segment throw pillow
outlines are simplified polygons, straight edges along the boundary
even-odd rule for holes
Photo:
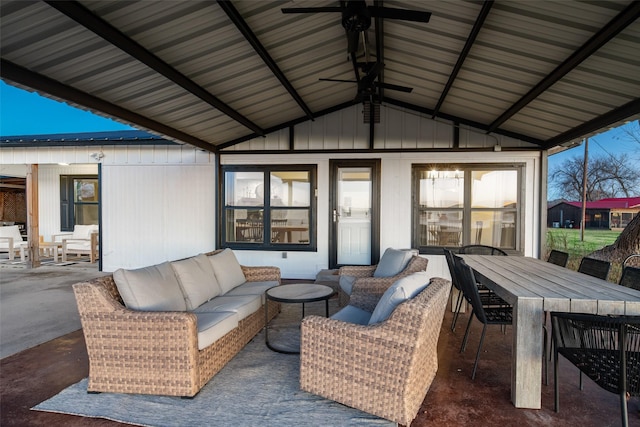
[[[421,271],[402,278],[397,281],[389,288],[385,292],[379,301],[374,310],[369,321],[370,325],[376,323],[383,322],[388,318],[398,305],[405,301],[414,297],[427,287],[430,282],[430,274]]]
[[[373,277],[391,277],[396,275],[403,271],[411,259],[413,255],[412,251],[408,250],[399,250],[391,248],[388,248],[384,253],[374,272]]]
[[[222,294],[226,293],[238,286],[246,282],[246,279],[239,263],[235,255],[232,250],[227,248],[215,255],[208,257],[221,288]]]
[[[196,308],[216,296],[221,294],[221,289],[217,281],[212,267],[206,255],[200,253],[200,255],[182,260],[171,262],[173,268],[180,284],[188,310],[192,310]]]
[[[113,278],[126,307],[134,310],[147,311],[186,311],[186,304],[178,280],[170,264],[166,262],[161,264],[133,270],[118,269],[113,274]]]

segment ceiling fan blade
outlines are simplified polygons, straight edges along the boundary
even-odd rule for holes
[[[357,83],[357,81],[353,80],[332,79],[330,78],[319,78],[319,81],[325,81],[336,82],[353,83]]]
[[[429,22],[431,16],[431,12],[426,12],[422,11],[401,9],[372,6],[368,6],[368,10],[372,17],[377,17],[391,19],[396,19],[417,22]]]
[[[378,87],[391,90],[399,91],[403,92],[408,93],[412,92],[412,88],[396,85],[385,83],[375,82],[374,84]]]
[[[342,12],[342,8],[338,7],[311,7],[307,8],[281,8],[282,13],[309,13],[330,12]]]

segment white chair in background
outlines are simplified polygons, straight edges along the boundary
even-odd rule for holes
[[[78,256],[83,255],[89,255],[91,264],[98,260],[98,234],[99,230],[98,225],[74,225],[74,232],[64,232],[51,235],[53,242],[62,241],[62,261],[66,262],[69,254],[74,254]]]
[[[14,260],[15,254],[20,253],[21,262],[25,260],[25,247],[27,242],[24,240],[20,232],[18,225],[12,225],[8,226],[0,226],[0,252],[8,252],[9,260]]]

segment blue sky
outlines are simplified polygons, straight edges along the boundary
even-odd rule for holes
[[[129,130],[133,128],[110,119],[104,118],[71,106],[65,103],[58,102],[21,89],[16,88],[0,81],[0,136],[45,134],[87,132],[92,132],[116,130]],[[591,138],[589,144],[589,157],[601,156],[608,154],[627,153],[640,163],[640,144],[631,140],[626,136],[621,128],[616,128]],[[583,157],[584,147],[580,146],[549,157],[549,167],[550,171],[562,164],[564,160],[576,156]]]
[[[129,130],[133,128],[110,119],[104,118],[60,102],[43,97],[37,94],[13,87],[0,81],[0,136],[8,136],[46,134],[106,131],[117,130]]]

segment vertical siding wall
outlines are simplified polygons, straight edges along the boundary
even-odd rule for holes
[[[274,265],[280,267],[284,278],[313,278],[318,271],[328,267],[329,248],[326,237],[329,231],[329,159],[381,158],[381,211],[380,254],[388,247],[406,248],[411,246],[411,168],[416,163],[501,163],[524,165],[522,196],[525,226],[522,238],[524,255],[537,256],[540,244],[540,200],[547,171],[542,171],[544,155],[539,151],[486,151],[493,146],[531,148],[531,144],[505,137],[495,137],[465,126],[459,126],[459,147],[465,149],[486,149],[475,151],[446,150],[453,147],[454,124],[383,105],[381,123],[376,126],[375,149],[398,150],[393,152],[322,153],[322,150],[369,149],[369,125],[362,123],[361,106],[355,106],[294,127],[294,141],[289,141],[289,129],[283,130],[230,147],[221,156],[221,164],[316,164],[318,173],[317,223],[318,243],[317,252],[289,252],[285,260],[280,251],[236,251],[240,262],[249,265]],[[49,235],[59,229],[59,176],[62,170],[80,174],[98,172],[90,153],[102,150],[102,262],[104,271],[113,271],[118,268],[137,268],[165,261],[178,259],[214,249],[216,240],[216,174],[213,154],[189,146],[125,147],[105,147],[50,149],[9,149],[0,151],[0,164],[40,163],[40,204],[41,234]],[[447,277],[446,264],[437,256],[430,256],[429,272]],[[62,161],[81,163],[68,169],[54,164]],[[276,150],[281,154],[247,153],[254,150]],[[431,152],[399,150],[436,150]]]

